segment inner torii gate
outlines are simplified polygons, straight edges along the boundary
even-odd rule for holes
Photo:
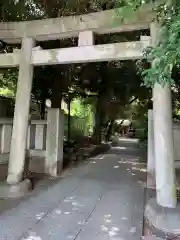
[[[52,19],[41,20],[21,22],[0,23],[0,39],[8,43],[21,43],[21,49],[19,52],[0,54],[0,67],[15,67],[19,66],[19,73],[12,135],[7,183],[11,185],[17,184],[21,182],[25,163],[25,154],[28,124],[28,120],[33,73],[33,66],[74,63],[79,63],[118,60],[131,60],[143,58],[143,49],[152,44],[156,43],[158,30],[156,23],[153,23],[153,17],[152,6],[146,5],[138,10],[133,18],[120,20],[122,17],[117,15],[117,9],[83,15]],[[171,87],[168,85],[162,88],[159,84],[155,84],[153,91],[154,125],[155,156],[156,170],[157,203],[164,207],[176,207],[177,201],[176,194],[173,152],[172,116],[171,95]],[[93,34],[101,34],[141,30],[150,28],[151,36],[142,36],[140,41],[98,45],[94,45]],[[41,50],[34,48],[36,41],[41,41],[58,39],[71,37],[78,37],[78,47]],[[119,18],[119,26],[116,25]],[[60,148],[63,148],[62,141]],[[48,174],[53,174],[50,170]],[[54,117],[58,116],[55,112]]]

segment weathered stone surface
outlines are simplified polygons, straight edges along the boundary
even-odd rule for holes
[[[155,198],[151,198],[148,202],[145,209],[145,215],[150,225],[163,232],[166,234],[172,234],[177,235],[175,234],[180,234],[180,204],[175,208],[174,209],[170,208],[164,208],[158,205]]]
[[[97,62],[101,61],[124,60],[131,60],[140,59],[144,58],[143,51],[146,47],[150,46],[150,41],[138,41],[134,42],[129,42],[110,44],[99,45],[87,46],[76,47],[56,49],[44,50],[33,50],[32,53],[32,61],[31,59],[32,64],[36,66],[43,65],[66,64],[71,63],[76,63]],[[0,67],[14,67],[18,65],[20,60],[19,59],[19,53],[11,53],[7,54],[0,54]]]
[[[138,163],[137,149],[132,142],[122,143],[123,147],[114,148],[107,153],[98,155],[87,160],[76,168],[70,170],[52,187],[46,188],[41,192],[36,194],[20,203],[17,207],[3,213],[0,217],[0,240],[17,240],[22,239],[31,240],[29,239],[46,240],[54,239],[63,240],[73,239],[82,240],[110,240],[139,240],[142,235],[144,203],[144,189],[140,182],[144,173],[144,165]]]
[[[0,197],[1,199],[12,198],[17,198],[25,196],[27,193],[31,188],[31,184],[30,180],[27,179],[19,183],[14,185],[10,185],[5,182],[4,183],[0,183]]]
[[[32,49],[35,43],[33,38],[24,38],[22,41],[22,45],[20,57],[20,62],[18,80],[16,96],[16,100],[14,113],[13,126],[11,142],[9,161],[8,172],[7,182],[10,184],[16,184],[20,182],[23,174],[27,142],[27,135],[28,131],[29,115],[30,99],[32,86],[33,72],[33,67],[30,62],[31,61]]]
[[[146,236],[148,237],[143,237],[142,240],[162,240],[164,239],[154,236]]]
[[[60,168],[60,172],[62,170],[63,160],[63,148],[64,128],[64,117],[63,113],[61,109],[54,108],[50,108],[48,109],[47,122],[47,126],[46,143],[46,147],[45,166],[45,172],[49,175],[55,178],[58,174],[58,164]]]
[[[31,37],[35,37],[38,41],[56,39],[68,37],[73,37],[78,36],[79,31],[84,31],[89,30],[101,34],[113,32],[119,32],[146,29],[149,27],[149,23],[153,18],[152,4],[149,5],[144,5],[136,11],[133,17],[129,17],[129,13],[128,15],[123,14],[123,9],[116,9],[98,12],[99,13],[93,13],[74,16],[56,18],[52,19],[45,19],[41,20],[31,21],[4,23],[0,23],[0,31],[1,39],[12,43],[16,42],[20,42],[20,38],[26,36]],[[120,25],[119,22],[123,16],[123,21]]]

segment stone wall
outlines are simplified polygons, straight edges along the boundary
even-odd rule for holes
[[[33,156],[43,157],[45,156],[46,142],[46,137],[47,121],[45,120],[31,120],[28,131],[27,146],[27,151],[28,149],[30,155]],[[0,164],[3,163],[7,162],[9,158],[10,147],[11,143],[11,137],[12,133],[13,121],[12,119],[5,118],[1,118],[0,121]]]

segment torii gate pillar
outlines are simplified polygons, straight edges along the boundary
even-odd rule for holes
[[[171,90],[171,86],[168,84],[162,87],[159,83],[155,83],[153,90],[153,100],[154,134],[155,157],[156,179],[156,194],[157,202],[161,207],[175,208],[177,204],[176,188],[175,181],[175,171],[173,151],[173,141],[172,118],[172,107]],[[151,26],[151,31],[152,43],[156,45],[158,38],[158,27],[154,22]]]
[[[22,46],[20,56],[19,73],[17,89],[16,95],[16,99],[14,115],[13,127],[11,144],[10,153],[9,163],[8,174],[7,180],[8,184],[18,184],[22,180],[22,176],[24,171],[26,148],[28,128],[29,115],[30,99],[32,86],[33,70],[33,65],[31,64],[31,60],[32,50],[34,46],[34,38],[22,38]]]

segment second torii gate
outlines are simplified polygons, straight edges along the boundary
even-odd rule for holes
[[[153,18],[152,7],[148,5],[145,5],[137,11],[132,19],[124,18],[117,27],[117,19],[122,17],[117,16],[117,10],[110,10],[97,13],[53,19],[41,20],[26,22],[0,23],[0,39],[8,43],[21,43],[21,50],[18,52],[4,54],[0,54],[0,67],[15,67],[19,66],[19,73],[14,116],[13,128],[9,164],[9,170],[7,180],[8,184],[12,185],[20,183],[24,168],[26,143],[28,123],[29,109],[33,75],[33,66],[60,64],[120,60],[131,60],[144,58],[143,53],[143,49],[156,42],[157,34],[156,24],[152,23]],[[171,89],[169,85],[162,87],[156,83],[153,90],[154,114],[155,149],[156,171],[157,202],[162,206],[167,207],[175,207],[177,202],[175,191],[175,179],[173,155],[172,122]],[[94,45],[94,34],[100,34],[122,32],[139,30],[150,29],[152,35],[148,37],[142,37],[140,41],[108,44],[100,45]],[[36,41],[41,41],[72,37],[78,36],[78,47],[41,50],[34,48]],[[54,114],[54,118],[58,118],[60,114],[58,109]],[[50,174],[55,175],[55,171],[47,170]],[[52,163],[48,162],[47,166],[52,169]],[[63,143],[58,147],[63,148]]]

